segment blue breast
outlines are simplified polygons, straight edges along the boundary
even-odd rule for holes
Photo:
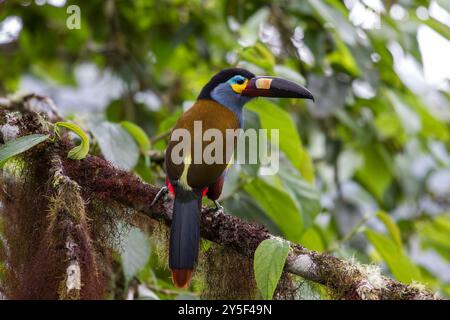
[[[243,126],[243,112],[242,112],[244,105],[252,99],[251,97],[246,97],[234,92],[230,85],[227,83],[222,83],[217,86],[211,93],[211,97],[217,102],[221,104],[229,109],[234,112],[239,120],[241,129]]]

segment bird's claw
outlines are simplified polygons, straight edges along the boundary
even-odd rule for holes
[[[150,205],[150,209],[151,208],[155,205],[157,201],[168,193],[168,189],[167,186],[165,186],[161,188],[156,195]]]
[[[224,212],[224,209],[222,205],[216,200],[214,200],[215,208],[213,209],[214,213],[214,216],[218,216],[220,214]]]

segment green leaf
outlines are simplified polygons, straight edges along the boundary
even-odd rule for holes
[[[110,104],[106,107],[105,112],[106,120],[110,121],[111,122],[119,122],[122,120],[123,114],[122,116],[123,110],[123,104],[121,100],[114,100],[110,102]]]
[[[421,134],[426,137],[430,137],[446,141],[450,140],[450,134],[445,122],[433,115],[430,111],[429,107],[425,106],[422,102],[420,97],[412,93],[406,94],[402,97],[406,103],[412,107],[421,118],[422,126]]]
[[[355,77],[359,76],[361,72],[354,57],[351,52],[343,42],[338,39],[334,39],[336,40],[336,50],[327,55],[327,58],[330,64],[334,65],[336,67],[345,71],[349,74]]]
[[[377,212],[377,216],[385,225],[388,230],[389,233],[391,238],[396,245],[400,248],[402,248],[402,243],[400,231],[398,227],[392,218],[386,213],[382,211]]]
[[[387,236],[367,229],[366,235],[377,251],[383,258],[395,278],[404,283],[410,283],[414,281],[421,281],[422,278],[420,270],[405,254],[402,248],[399,248],[397,244]]]
[[[392,174],[385,158],[383,151],[379,145],[369,144],[362,151],[364,162],[362,166],[358,170],[356,176],[361,182],[379,201],[383,201],[383,196],[386,189],[390,184],[392,180]]]
[[[137,164],[134,168],[134,172],[139,175],[142,180],[148,183],[154,182],[153,181],[153,177],[152,172],[150,169],[150,160],[149,156],[143,156],[145,157],[140,157]]]
[[[139,157],[139,150],[136,143],[132,137],[121,125],[108,122],[102,122],[98,123],[94,123],[90,125],[90,129],[96,139],[105,158],[114,165],[125,170],[131,170],[137,164]]]
[[[339,1],[331,0],[327,1],[313,0],[308,0],[308,3],[312,6],[314,13],[320,21],[321,20],[325,25],[326,22],[329,26],[329,29],[333,32],[335,36],[341,39],[345,42],[350,45],[354,45],[358,40],[358,36],[355,27],[351,23],[348,18],[346,9]]]
[[[156,133],[162,133],[171,130],[175,125],[178,120],[182,114],[182,112],[181,111],[177,111],[164,118],[160,123],[158,128],[158,132]]]
[[[274,71],[276,75],[285,79],[304,85],[306,84],[306,81],[304,77],[298,72],[291,68],[287,66],[281,65],[277,65],[274,67]]]
[[[314,180],[314,171],[312,162],[307,152],[303,147],[301,139],[299,135],[292,117],[285,111],[272,102],[261,99],[259,100],[255,100],[247,104],[248,109],[258,114],[263,128],[268,129],[269,139],[271,138],[270,129],[274,129],[279,130],[279,147],[291,162],[299,171],[301,173],[305,180],[312,183]]]
[[[318,192],[315,188],[305,181],[297,174],[282,169],[279,173],[281,179],[286,191],[290,192],[294,201],[301,212],[303,218],[304,224],[304,228],[307,228],[312,225],[314,219],[321,209],[320,196]]]
[[[325,246],[321,236],[319,232],[314,227],[306,230],[303,234],[301,240],[301,245],[311,250],[318,251],[316,252],[321,252],[325,250]]]
[[[386,95],[392,103],[401,121],[403,126],[409,134],[419,132],[424,136],[439,139],[444,141],[448,141],[450,137],[449,132],[444,122],[437,118],[430,112],[429,108],[422,103],[420,97],[411,92],[404,94],[397,93],[391,90],[387,90]]]
[[[254,254],[254,272],[257,286],[263,298],[267,300],[272,299],[274,293],[277,285],[282,273],[285,262],[289,252],[289,244],[285,241],[277,239],[266,239],[260,243]]]
[[[448,261],[450,261],[450,216],[444,214],[434,218],[434,219],[425,223],[419,223],[419,233],[422,241],[422,245],[426,248],[432,248],[444,258]]]
[[[74,75],[71,69],[60,60],[51,60],[47,60],[35,61],[31,66],[32,73],[36,76],[45,80],[54,85],[65,85],[76,86],[76,81]]]
[[[269,217],[276,223],[287,239],[297,243],[300,241],[303,228],[303,223],[302,216],[299,212],[295,204],[289,194],[284,191],[280,188],[275,187],[272,185],[259,178],[256,178],[244,186],[245,191],[249,193]]]
[[[173,128],[180,117],[182,113],[181,111],[177,111],[165,117],[159,124],[158,129],[156,133],[156,135],[162,134],[169,131]],[[152,146],[153,149],[159,150],[163,150],[166,148],[166,144],[163,138],[160,140],[155,142]]]
[[[148,237],[144,234],[137,228],[132,227],[124,236],[122,240],[123,246],[121,253],[124,274],[127,280],[129,280],[139,272],[147,263],[150,257],[150,243]]]
[[[88,135],[78,126],[72,123],[64,122],[58,122],[54,124],[56,132],[60,126],[70,130],[79,136],[81,140],[80,144],[70,150],[67,157],[74,160],[79,160],[84,159],[87,155],[89,151],[90,145],[90,141]]]
[[[450,27],[433,18],[429,18],[429,19],[420,22],[424,23],[442,36],[446,38],[448,40],[450,40]]]
[[[420,131],[422,124],[421,120],[419,116],[411,107],[407,105],[403,99],[393,91],[386,91],[387,96],[392,104],[393,107],[406,132],[410,134],[413,134]]]
[[[259,42],[257,42],[254,46],[245,48],[240,51],[239,52],[240,57],[245,60],[257,66],[270,71],[272,70],[275,63],[275,59],[271,52],[267,49],[265,45]]]
[[[347,46],[355,46],[359,40],[355,27],[348,21],[347,12],[342,4],[337,1],[331,1],[309,0],[308,2],[313,9],[314,15],[325,25],[330,27],[327,30],[333,35],[333,39],[335,43],[335,50],[328,54],[327,57],[328,61],[332,64],[340,67],[352,76],[358,76],[361,72],[353,55]]]
[[[126,129],[128,132],[134,139],[139,146],[142,153],[144,153],[144,154],[149,151],[151,147],[151,143],[150,140],[144,130],[137,125],[131,122],[127,121],[123,121],[120,123],[122,127]]]
[[[405,132],[399,119],[394,112],[383,112],[377,115],[374,123],[379,134],[382,139],[387,139],[391,138],[398,139],[402,142],[406,140]]]
[[[50,135],[38,134],[33,134],[21,137],[11,140],[0,146],[0,169],[4,165],[7,160],[28,150],[40,143],[48,139]]]
[[[246,47],[254,45],[257,41],[260,28],[263,23],[266,22],[270,14],[269,9],[263,6],[251,16],[246,20],[245,24],[241,25],[239,29],[240,37],[240,41],[239,41],[242,46]]]
[[[257,130],[261,129],[261,125],[259,115],[252,111],[244,107],[244,130],[253,129]],[[257,159],[256,163],[250,163],[250,161],[246,161],[240,164],[241,168],[250,176],[255,177],[259,174],[259,170],[261,165],[261,159]],[[246,159],[249,159],[250,155],[251,147],[244,139],[244,135],[239,136],[240,142],[246,142],[247,145],[244,149]],[[259,135],[257,135],[257,145],[259,145],[260,141]]]
[[[266,227],[273,233],[280,234],[281,232],[278,226],[265,214],[263,210],[260,206],[248,193],[243,190],[239,190],[239,192],[234,192],[227,197],[225,195],[225,199],[223,205],[226,209],[234,215],[244,219],[250,222],[257,222],[262,224]]]

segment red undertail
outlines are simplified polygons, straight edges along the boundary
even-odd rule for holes
[[[175,286],[179,288],[186,288],[188,287],[192,277],[193,271],[192,269],[172,269],[172,280]]]

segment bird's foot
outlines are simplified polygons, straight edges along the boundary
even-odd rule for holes
[[[218,216],[220,214],[224,212],[224,209],[222,205],[216,200],[213,201],[215,205],[215,209],[213,209],[214,213],[214,216]]]
[[[152,208],[157,202],[159,200],[163,197],[168,193],[168,189],[167,186],[165,186],[161,188],[156,195],[150,205],[150,208]]]

